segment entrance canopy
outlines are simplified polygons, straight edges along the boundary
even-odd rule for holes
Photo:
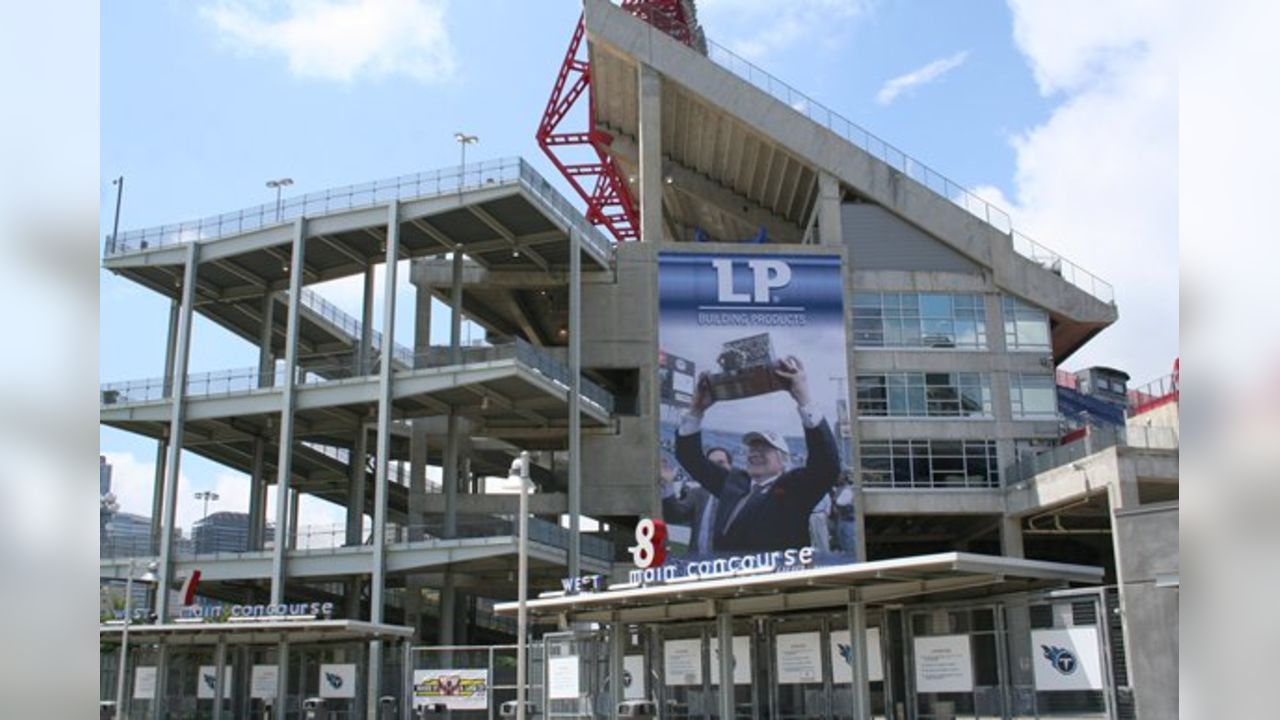
[[[526,603],[531,617],[565,616],[565,620],[591,622],[655,622],[710,618],[726,611],[734,616],[843,606],[852,601],[877,604],[927,596],[953,599],[1066,586],[1072,583],[1097,584],[1104,578],[1103,568],[956,552],[937,554],[765,574],[746,574],[703,580],[676,581],[653,585],[620,585],[606,591],[568,595],[561,593],[545,594]],[[511,602],[496,605],[497,614],[516,615],[519,603]]]
[[[148,625],[130,624],[129,631],[131,642],[178,644],[216,644],[223,638],[230,644],[259,644],[281,642],[351,641],[379,639],[407,639],[413,636],[414,628],[343,619],[339,620],[287,620],[240,622],[184,622]],[[100,641],[119,642],[123,629],[123,622],[110,622],[100,626]]]

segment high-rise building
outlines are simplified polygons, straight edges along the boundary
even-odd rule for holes
[[[211,514],[193,524],[192,541],[195,554],[246,552],[249,548],[250,532],[250,517],[247,513],[220,511]],[[270,543],[274,538],[274,527],[268,526],[265,530],[265,542]]]

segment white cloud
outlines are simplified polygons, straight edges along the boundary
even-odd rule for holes
[[[961,65],[968,59],[969,51],[965,50],[946,57],[935,60],[921,67],[886,81],[876,95],[876,102],[881,105],[889,105],[899,96],[903,93],[938,80]]]
[[[1072,368],[1101,363],[1128,369],[1138,383],[1168,372],[1178,351],[1178,108],[1175,16],[1149,0],[1099,4],[1083,14],[1077,4],[1012,1],[1015,42],[1028,60],[1042,93],[1062,98],[1045,122],[1017,135],[1012,141],[1017,154],[1013,213],[1016,228],[1114,285],[1121,320],[1068,361]]]
[[[780,2],[773,0],[701,0],[698,4],[698,19],[708,37],[728,47],[734,52],[752,61],[760,61],[802,43],[829,42],[841,26],[848,27],[850,22],[870,12],[876,0],[815,0]]]
[[[454,73],[456,62],[445,23],[446,0],[287,0],[269,3],[240,0],[220,0],[201,9],[201,15],[212,22],[228,41],[243,51],[285,56],[294,75],[349,82],[363,75],[374,77],[401,75],[427,83],[447,79]]]

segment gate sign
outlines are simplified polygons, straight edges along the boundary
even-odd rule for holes
[[[624,659],[624,699],[647,699],[645,664],[643,655],[626,655]]]
[[[914,656],[916,691],[920,693],[968,693],[973,691],[973,676],[969,635],[946,635],[941,636],[915,637],[914,642]]]
[[[273,699],[277,696],[278,682],[278,665],[254,665],[251,670],[250,697],[254,699]]]
[[[356,664],[321,664],[320,669],[320,697],[324,698],[347,699],[354,699],[356,695]]]
[[[157,668],[154,666],[137,666],[134,670],[134,675],[133,698],[141,700],[155,700],[157,684]]]
[[[547,695],[549,699],[577,699],[581,693],[579,657],[574,655],[549,658],[547,665]]]
[[[833,683],[853,683],[852,663],[853,647],[847,630],[837,631],[831,632],[831,658],[833,677]],[[868,627],[866,631],[868,682],[882,682],[884,678],[880,631],[879,627]]]
[[[217,681],[217,668],[213,665],[202,666],[198,667],[197,680],[197,699],[214,699],[214,694]],[[224,666],[221,696],[224,700],[231,696],[230,690],[232,683],[232,666]]]
[[[487,710],[489,689],[488,672],[485,668],[470,669],[437,669],[415,670],[413,674],[413,703],[415,707],[430,703],[440,703],[450,710]]]
[[[1045,630],[1032,630],[1031,635],[1031,649],[1035,686],[1038,691],[1104,690],[1097,628],[1092,626],[1065,629]]]

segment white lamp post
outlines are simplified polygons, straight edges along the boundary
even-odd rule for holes
[[[518,484],[519,501],[518,536],[518,606],[517,629],[517,720],[526,720],[527,680],[527,609],[528,579],[528,494],[530,487],[529,464],[530,460],[528,451],[522,451],[517,459],[512,462],[508,478]]]
[[[265,182],[267,187],[276,190],[276,221],[279,222],[282,216],[281,193],[283,188],[293,184],[293,180],[286,177]]]
[[[122,720],[124,716],[124,704],[127,669],[129,629],[132,619],[132,586],[137,566],[137,559],[130,558],[128,567],[125,590],[124,621],[122,629],[122,635],[117,684],[115,714],[116,720]],[[155,572],[158,567],[158,562],[152,561],[147,564],[147,572],[137,579],[144,582],[155,582],[157,578]]]
[[[454,138],[460,145],[460,150],[461,154],[459,176],[459,196],[461,196],[465,182],[465,163],[466,149],[467,145],[479,143],[479,137],[460,132],[456,132]]]

